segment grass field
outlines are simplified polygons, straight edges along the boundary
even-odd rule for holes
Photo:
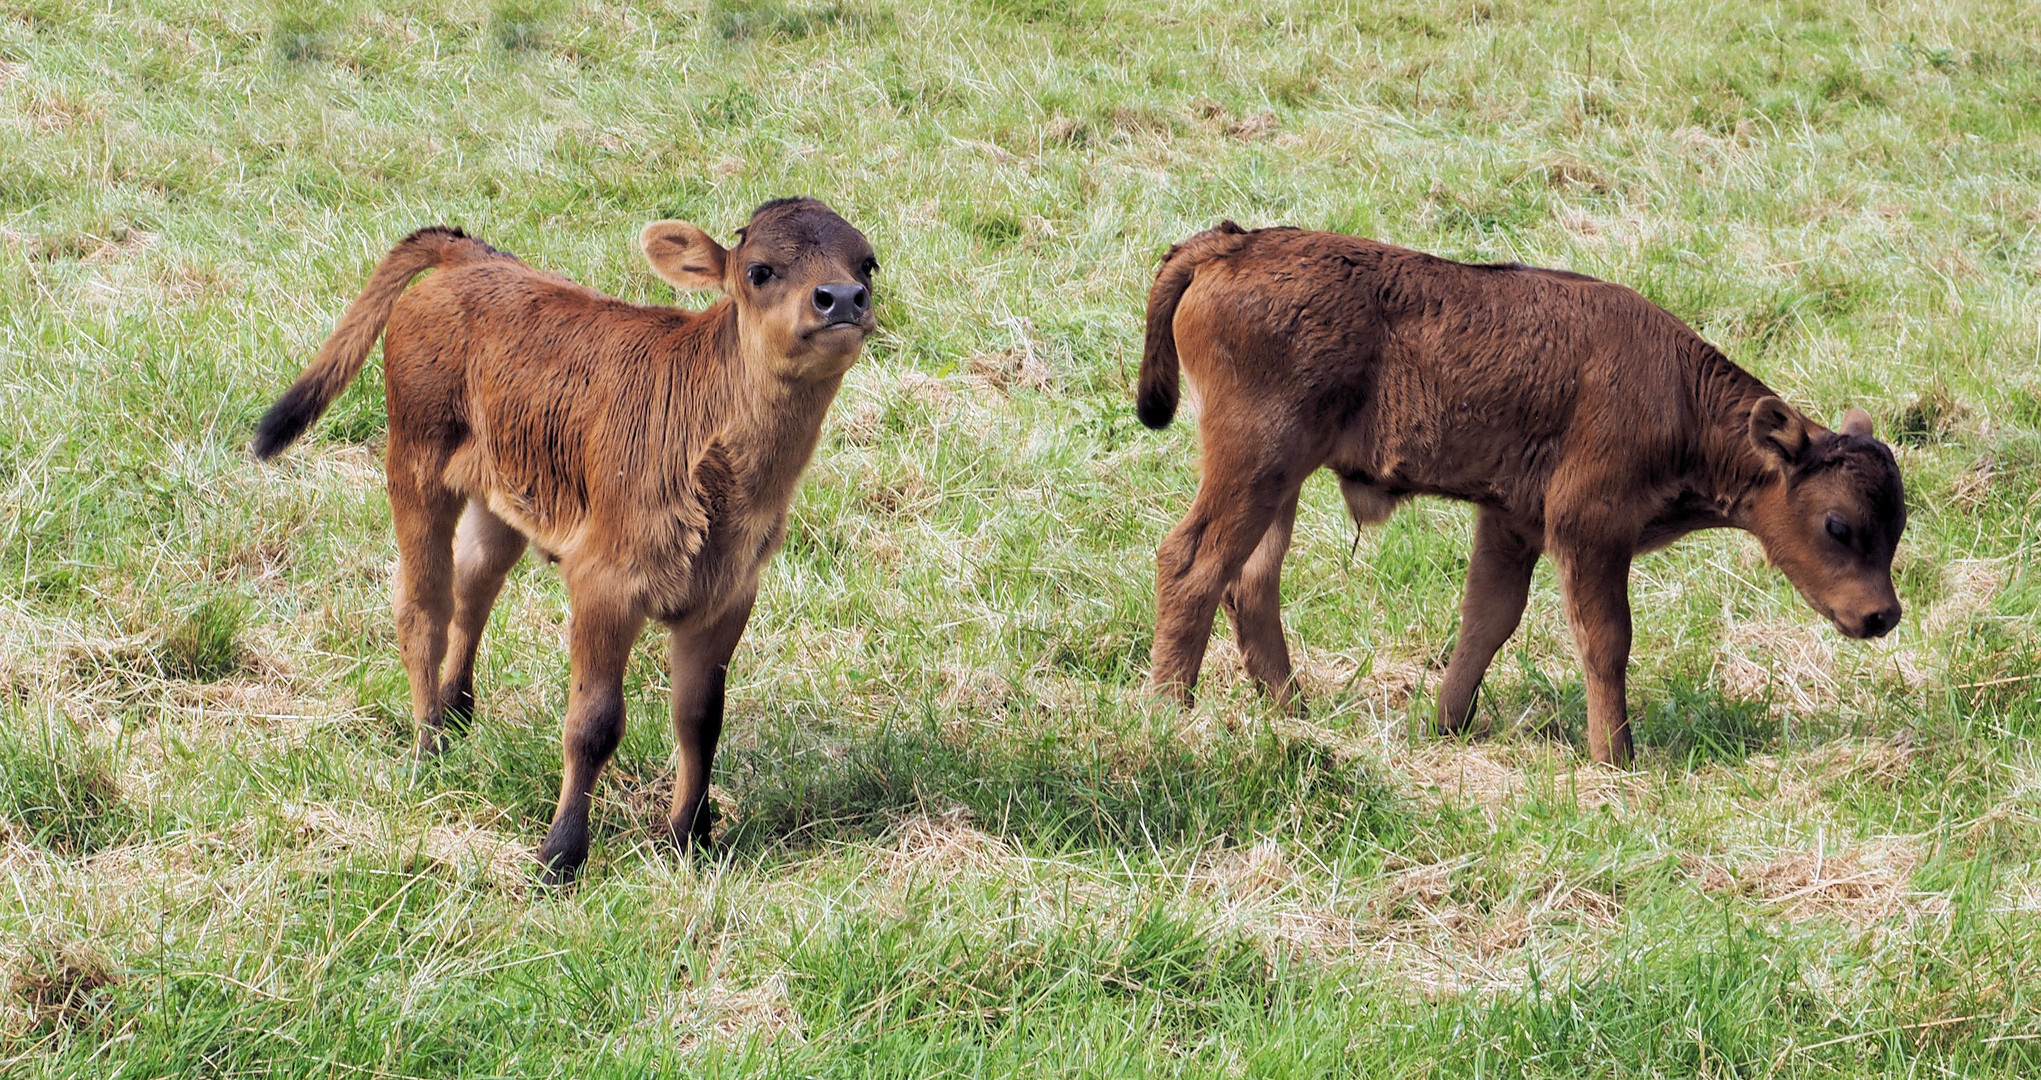
[[[2041,21],[2024,0],[1214,2],[427,0],[396,16],[368,3],[10,0],[0,8],[0,1075],[28,1077],[279,1076],[2034,1076],[2041,1068]],[[1154,548],[1195,489],[1192,424],[1148,433],[1129,407],[1147,281],[1167,244],[1222,217],[1353,231],[1451,256],[1563,266],[1637,286],[1819,418],[1867,407],[1904,467],[1913,514],[1896,570],[1907,621],[1874,644],[1836,636],[1740,534],[1702,534],[1638,563],[1631,696],[1642,752],[1631,773],[1584,764],[1582,697],[1549,567],[1485,691],[1475,739],[1436,741],[1422,723],[1454,631],[1467,508],[1422,502],[1356,540],[1329,479],[1309,484],[1284,591],[1310,712],[1272,715],[1220,645],[1188,713],[1145,698]],[[801,192],[826,198],[878,246],[882,328],[838,400],[733,671],[714,853],[685,862],[653,841],[670,775],[662,643],[642,642],[627,685],[634,723],[602,787],[586,879],[565,895],[533,887],[527,858],[550,817],[567,680],[558,577],[533,559],[515,572],[484,647],[478,724],[442,762],[416,769],[386,594],[395,558],[380,481],[381,377],[372,369],[301,446],[270,467],[245,452],[254,419],[302,367],[389,243],[423,223],[454,223],[534,263],[639,302],[678,302],[633,250],[645,221],[684,216],[726,237],[762,199]]]

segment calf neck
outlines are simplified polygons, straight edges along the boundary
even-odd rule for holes
[[[871,303],[872,248],[858,231],[816,200],[784,199],[761,205],[731,250],[687,222],[657,222],[640,239],[651,268],[676,287],[723,292],[705,311],[629,304],[535,269],[454,230],[430,227],[403,239],[379,265],[314,362],[261,421],[253,450],[272,458],[301,433],[348,383],[382,335],[388,412],[387,482],[400,558],[394,607],[421,757],[437,754],[474,708],[473,674],[480,636],[504,580],[529,543],[557,561],[569,596],[572,685],[564,728],[564,772],[559,802],[539,858],[550,880],[570,878],[587,856],[590,790],[624,732],[622,678],[630,649],[648,619],[668,627],[678,765],[668,829],[683,847],[708,834],[707,777],[722,723],[725,668],[750,614],[762,567],[780,545],[794,488],[815,447],[824,413],[874,325]]]
[[[1290,229],[1245,231],[1229,222],[1178,244],[1163,262],[1150,296],[1137,410],[1149,427],[1167,426],[1179,400],[1179,371],[1197,388],[1203,477],[1191,510],[1159,548],[1153,683],[1187,697],[1196,681],[1217,607],[1228,610],[1249,675],[1283,700],[1296,693],[1278,609],[1278,580],[1304,478],[1322,466],[1335,472],[1357,523],[1381,522],[1407,496],[1430,493],[1478,506],[1458,640],[1441,684],[1437,723],[1449,733],[1465,724],[1485,669],[1521,620],[1535,561],[1547,553],[1557,562],[1567,617],[1586,677],[1590,753],[1601,762],[1627,763],[1631,751],[1624,683],[1632,632],[1626,582],[1632,557],[1704,527],[1747,529],[1810,605],[1851,638],[1885,634],[1901,617],[1889,570],[1907,516],[1898,466],[1862,411],[1851,409],[1836,432],[1809,421],[1664,310],[1629,289],[1580,275],[1513,265],[1470,266],[1359,238]]]

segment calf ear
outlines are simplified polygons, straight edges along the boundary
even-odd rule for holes
[[[1873,436],[1873,424],[1871,416],[1860,408],[1851,408],[1844,414],[1838,429],[1844,435],[1869,438]]]
[[[727,251],[708,234],[691,223],[673,220],[654,222],[643,229],[640,238],[641,247],[650,266],[660,277],[678,288],[693,290],[722,290]]]
[[[1798,461],[1808,445],[1809,438],[1805,422],[1780,399],[1774,396],[1766,396],[1754,404],[1749,421],[1750,438],[1760,451],[1779,459],[1781,464],[1790,465]]]

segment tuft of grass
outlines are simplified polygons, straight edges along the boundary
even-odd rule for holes
[[[549,46],[553,24],[564,9],[562,0],[494,0],[491,6],[488,32],[497,47],[509,53],[541,51]]]
[[[809,937],[790,958],[792,1005],[808,1030],[834,1030],[844,1051],[888,1055],[919,1041],[937,1056],[926,1067],[1014,1052],[1001,1044],[1042,1039],[1040,1016],[1105,1011],[1122,1001],[1143,1001],[1145,1020],[1174,1039],[1194,1041],[1234,1014],[1264,1010],[1278,995],[1271,963],[1251,942],[1236,934],[1208,929],[1152,904],[1111,925],[1073,926],[1040,932],[1013,920],[963,932],[919,919],[849,921]]]
[[[1639,715],[1633,720],[1634,739],[1677,768],[1692,770],[1711,763],[1733,765],[1774,744],[1782,732],[1782,722],[1771,700],[1732,700],[1711,688],[1672,683],[1647,698]]]
[[[246,649],[241,640],[249,615],[249,604],[237,595],[219,595],[207,599],[177,619],[162,638],[156,650],[156,656],[165,673],[171,677],[198,682],[216,681],[240,669],[245,661]]]
[[[1398,795],[1362,761],[1340,762],[1321,747],[1269,731],[1242,734],[1200,753],[1169,732],[1130,732],[1110,751],[1070,744],[1054,735],[997,750],[945,736],[936,728],[883,729],[870,739],[789,756],[733,752],[730,781],[742,792],[745,817],[731,829],[729,841],[737,850],[874,837],[913,811],[961,806],[997,832],[1047,852],[1157,844],[1197,846],[1277,834],[1332,851],[1400,831],[1411,824]],[[1214,768],[1226,782],[1211,783]]]
[[[774,39],[797,41],[843,28],[858,29],[870,25],[874,20],[861,8],[842,2],[808,3],[789,3],[784,0],[711,0],[707,12],[708,24],[721,39],[734,42],[755,39]]]
[[[272,8],[269,23],[271,48],[284,60],[291,63],[316,63],[330,59],[332,52],[332,35],[341,20],[341,8],[330,0],[282,0]]]
[[[98,1028],[102,1034],[110,1017],[111,991],[123,979],[99,950],[87,942],[42,940],[30,944],[16,964],[7,988],[25,1006],[29,1020],[40,1034],[82,1027]]]
[[[62,720],[46,718],[33,724],[16,712],[0,736],[0,827],[19,831],[27,841],[68,856],[89,855],[125,841],[140,828],[140,816],[123,795],[112,748],[86,738]]]
[[[1955,425],[1967,415],[1969,410],[1959,403],[1945,383],[1938,381],[1921,390],[1914,400],[1898,410],[1881,429],[1891,443],[1902,445],[1919,446],[1944,441],[1949,437]]]

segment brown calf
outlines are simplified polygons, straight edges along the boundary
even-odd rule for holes
[[[824,413],[874,325],[870,287],[877,264],[866,238],[819,201],[790,198],[761,205],[730,251],[692,224],[666,220],[644,228],[640,241],[653,270],[679,288],[720,290],[726,296],[703,311],[629,304],[536,269],[451,229],[426,228],[401,241],[377,268],[313,363],[261,421],[253,451],[266,460],[292,442],[348,384],[382,333],[389,422],[387,480],[401,562],[394,606],[422,757],[441,751],[449,714],[458,726],[473,709],[476,646],[503,581],[529,541],[558,562],[569,595],[572,686],[564,729],[564,780],[550,831],[538,854],[549,881],[571,878],[587,856],[590,790],[625,728],[621,683],[629,651],[648,618],[669,627],[674,724],[680,753],[668,829],[682,847],[706,835],[709,767],[721,729],[726,665],[747,623],[763,565],[780,546],[793,490],[815,447]],[[414,274],[437,271],[406,292]]]
[[[1878,637],[1901,617],[1889,570],[1907,516],[1897,464],[1861,410],[1851,410],[1836,433],[1808,421],[1674,317],[1627,288],[1571,273],[1512,265],[1472,266],[1345,235],[1284,229],[1245,231],[1227,221],[1176,246],[1165,259],[1150,295],[1137,412],[1150,428],[1166,427],[1178,403],[1179,363],[1201,398],[1202,481],[1192,509],[1160,547],[1152,682],[1187,698],[1198,676],[1216,607],[1227,607],[1250,676],[1284,701],[1295,693],[1278,608],[1278,580],[1304,478],[1322,465],[1335,472],[1357,524],[1384,521],[1402,498],[1420,493],[1472,501],[1478,508],[1459,636],[1438,694],[1438,726],[1449,733],[1464,724],[1486,667],[1519,623],[1536,559],[1548,552],[1558,563],[1567,616],[1586,675],[1590,750],[1596,761],[1626,763],[1631,752],[1624,688],[1632,625],[1626,586],[1631,559],[1697,529],[1729,526],[1751,531],[1809,604],[1851,638]]]

